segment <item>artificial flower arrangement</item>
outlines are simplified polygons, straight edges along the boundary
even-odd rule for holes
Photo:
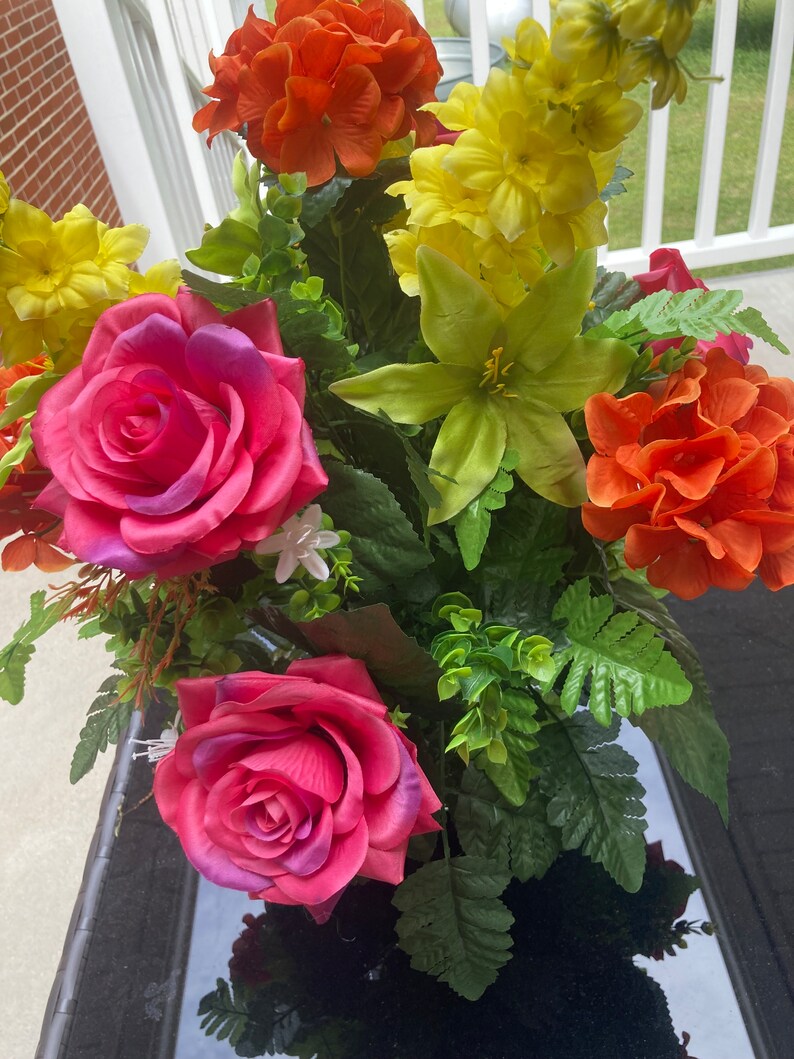
[[[186,256],[222,282],[167,262],[143,275],[131,268],[146,240],[140,226],[109,230],[80,205],[58,222],[1,189],[0,501],[3,568],[76,569],[69,584],[32,596],[30,617],[0,655],[0,695],[18,703],[36,638],[61,619],[77,621],[81,636],[105,635],[115,668],[90,710],[71,769],[75,782],[155,699],[170,715],[161,739],[148,742],[156,803],[194,866],[211,881],[326,922],[351,883],[373,879],[392,887],[398,942],[413,964],[475,1001],[511,959],[511,911],[501,897],[511,880],[541,879],[563,850],[579,850],[630,893],[641,888],[647,857],[637,764],[618,742],[621,722],[637,726],[664,750],[674,768],[726,814],[727,744],[714,718],[702,669],[660,597],[702,595],[711,585],[740,591],[758,576],[773,590],[794,582],[794,384],[747,362],[751,333],[786,349],[736,291],[707,291],[672,250],[657,250],[647,273],[632,279],[596,268],[609,198],[625,190],[619,153],[642,108],[625,93],[648,81],[654,107],[685,98],[687,82],[679,57],[700,0],[559,0],[551,33],[527,19],[483,88],[463,83],[442,103],[433,94],[441,72],[430,37],[400,0],[279,0],[273,23],[250,13],[211,65],[210,101],[194,118],[197,131],[244,133],[254,164],[237,157],[232,178],[239,205]]]

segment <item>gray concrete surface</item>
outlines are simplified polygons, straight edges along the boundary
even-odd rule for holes
[[[30,666],[26,700],[14,708],[0,701],[0,744],[3,762],[0,772],[0,990],[5,1002],[0,1037],[1,1059],[32,1059],[48,994],[55,974],[82,871],[110,761],[107,756],[76,788],[69,785],[69,763],[87,708],[107,671],[110,659],[99,641],[77,641],[74,628],[60,625],[50,632]],[[708,281],[710,286],[743,289],[747,304],[757,307],[788,344],[794,346],[794,271],[777,271]],[[3,606],[0,610],[0,646],[4,645],[27,614],[28,596],[57,578],[31,571],[21,574],[0,574]],[[794,375],[794,360],[759,342],[752,357],[774,375]]]

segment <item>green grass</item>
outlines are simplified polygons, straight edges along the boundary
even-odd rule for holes
[[[766,87],[775,5],[775,0],[741,0],[717,230],[719,234],[742,231],[747,228]],[[664,243],[693,238],[708,93],[707,84],[691,83],[684,106],[673,105],[670,124],[663,231]],[[641,232],[647,125],[647,114],[629,139],[622,162],[636,174],[629,184],[629,193],[613,201],[610,212],[610,246],[614,249],[639,245]],[[794,78],[789,95],[772,218],[772,224],[794,223]],[[697,16],[695,28],[683,56],[691,72],[704,75],[710,72],[714,9],[706,6]],[[794,256],[703,270],[705,276],[794,266]],[[443,11],[443,0],[424,0],[428,27],[432,35],[443,36],[452,33]],[[634,95],[647,107],[648,88],[642,87]]]

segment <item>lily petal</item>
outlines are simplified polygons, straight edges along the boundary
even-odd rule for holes
[[[359,376],[336,381],[329,388],[334,394],[353,406],[374,414],[382,410],[395,422],[418,425],[446,414],[455,405],[477,390],[481,372],[453,364],[399,364],[385,366]]]
[[[504,324],[507,335],[505,353],[507,361],[517,361],[531,373],[540,372],[556,359],[574,336],[579,334],[582,318],[587,310],[596,279],[596,253],[591,250],[577,253],[572,264],[564,268],[557,268],[543,275],[523,301],[509,314]]]
[[[428,524],[433,525],[451,518],[482,492],[494,478],[505,450],[506,436],[505,421],[495,407],[496,402],[484,395],[478,395],[456,405],[446,418],[439,432],[430,460],[431,467],[446,478],[434,477],[433,482],[442,497],[441,506],[430,509]]]
[[[420,319],[422,333],[430,349],[440,362],[450,365],[461,365],[473,368],[481,375],[484,363],[491,349],[491,342],[501,323],[501,315],[496,304],[477,281],[447,257],[426,245],[417,248],[416,257],[422,308]]]
[[[562,416],[550,407],[537,401],[523,399],[519,401],[505,401],[505,416],[507,427],[507,445],[519,453],[517,472],[525,483],[546,499],[565,507],[575,507],[587,500],[585,464],[577,442]]]
[[[533,375],[527,373],[524,377],[529,388],[531,397],[548,405],[560,412],[583,407],[588,398],[598,393],[615,393],[623,384],[637,355],[630,345],[619,340],[590,340],[582,338],[573,338],[557,358],[543,370]]]

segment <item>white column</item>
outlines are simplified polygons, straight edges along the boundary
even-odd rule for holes
[[[122,217],[127,223],[138,222],[147,225],[151,233],[149,244],[141,260],[144,267],[162,259],[177,256],[182,248],[175,234],[149,151],[149,146],[128,78],[127,72],[104,0],[53,0],[59,23]]]

